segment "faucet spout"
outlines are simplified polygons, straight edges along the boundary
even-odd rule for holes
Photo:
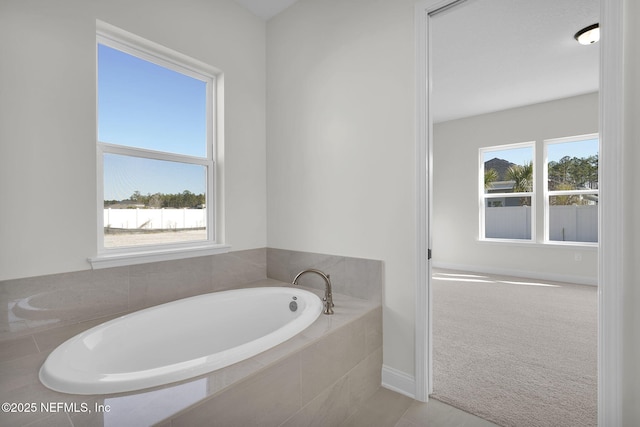
[[[323,313],[327,315],[335,314],[333,310],[334,305],[332,297],[332,287],[330,279],[330,276],[317,269],[306,269],[297,274],[293,280],[291,285],[298,285],[298,279],[303,275],[307,273],[312,273],[316,274],[320,276],[324,279],[326,287],[325,290],[324,306],[325,306]]]

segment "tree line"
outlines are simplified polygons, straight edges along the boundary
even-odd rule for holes
[[[142,205],[149,208],[201,208],[205,206],[206,200],[205,194],[197,194],[193,193],[186,189],[182,193],[170,194],[159,193],[143,195],[139,191],[135,191],[127,200],[104,200],[104,206],[107,207],[118,204],[128,203]]]
[[[579,158],[575,157],[566,156],[557,161],[549,162],[549,190],[554,191],[577,189],[598,189],[598,154],[592,156]]]
[[[587,157],[576,157],[566,156],[557,161],[552,161],[548,163],[548,183],[550,191],[554,191],[587,189],[594,190],[598,189],[598,155],[594,155]],[[523,165],[512,165],[506,172],[506,179],[513,181],[513,192],[525,192],[532,191],[533,181],[533,165],[531,161]],[[499,173],[494,169],[485,170],[484,177],[484,185],[485,189],[490,189],[495,181],[499,180]]]
[[[598,190],[598,154],[587,157],[576,157],[566,156],[557,161],[548,162],[548,187],[550,191],[577,190],[587,189],[592,190]],[[531,192],[533,188],[533,163],[529,162],[522,165],[511,165],[506,172],[506,179],[513,182],[512,192]],[[554,196],[549,202],[554,205],[564,205],[587,204],[597,200],[594,196],[568,195]],[[489,169],[484,172],[484,184],[485,190],[490,190],[495,182],[499,179],[499,173],[494,169]],[[529,197],[522,197],[520,201],[521,205],[529,205],[530,201]]]

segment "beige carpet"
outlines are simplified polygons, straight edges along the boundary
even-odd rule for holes
[[[434,398],[503,426],[523,427],[530,426],[594,427],[597,423],[597,287],[433,269],[433,292]]]

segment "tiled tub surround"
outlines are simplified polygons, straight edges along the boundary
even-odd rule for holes
[[[190,417],[207,416],[217,417],[222,401],[225,414],[263,417],[264,413],[274,413],[276,422],[286,415],[292,425],[332,425],[334,420],[349,412],[379,386],[382,360],[381,316],[382,262],[264,248],[205,257],[4,281],[0,283],[0,390],[4,402],[46,404],[69,402],[88,404],[93,413],[64,413],[64,408],[55,407],[48,412],[14,414],[0,413],[0,425],[68,425],[71,418],[77,425],[127,425],[126,420],[137,426],[141,414],[154,414],[154,422],[173,417],[173,425],[188,425]],[[314,325],[300,335],[260,355],[217,372],[167,387],[144,392],[103,397],[65,395],[45,389],[38,381],[38,370],[48,354],[59,344],[80,332],[125,313],[186,297],[214,291],[258,285],[286,285],[299,271],[312,267],[326,270],[332,278],[336,315],[322,315]],[[95,413],[94,403],[108,404],[115,409],[105,414]],[[323,297],[324,287],[310,278],[301,283],[312,287]],[[248,401],[255,402],[251,407],[264,408],[252,413],[247,406]],[[235,397],[242,400],[242,404],[229,404]],[[188,410],[183,410],[198,401],[203,401]],[[282,282],[267,279],[267,275],[276,279]],[[334,409],[325,411],[327,404]],[[324,416],[335,417],[328,421]]]
[[[190,296],[237,287],[266,278],[266,248],[209,256],[96,270],[91,270],[12,280],[0,282],[0,341],[30,334],[60,326],[83,322],[116,314],[122,314]]]
[[[267,248],[267,277],[283,281],[291,281],[296,274],[305,269],[310,268],[318,269],[331,276],[333,291],[359,298],[382,302],[383,265],[381,261],[357,258],[311,253],[271,248]],[[324,290],[325,285],[323,279],[316,275],[306,275],[300,278],[300,284],[317,289]]]
[[[70,337],[105,320],[101,319],[63,326],[5,342],[13,347],[31,348],[23,356],[15,358],[5,353],[0,366],[0,392],[3,402],[37,403],[37,411],[29,413],[0,413],[0,424],[4,426],[42,425],[71,426],[142,426],[146,425],[175,426],[209,425],[232,426],[324,426],[339,425],[366,399],[379,388],[382,362],[382,316],[380,303],[335,293],[336,315],[321,315],[314,324],[293,338],[252,358],[215,372],[177,383],[136,392],[101,396],[80,396],[57,393],[39,384],[37,373],[46,356],[59,344]],[[288,284],[270,279],[262,279],[249,286],[288,286]],[[54,406],[52,411],[42,411],[41,403]],[[64,413],[64,402],[72,412]],[[100,412],[100,408],[108,408],[110,412]],[[324,292],[306,288],[320,295]]]
[[[290,282],[297,273],[307,268],[316,268],[330,274],[334,292],[369,300],[381,302],[383,269],[383,263],[379,261],[268,248],[261,248],[203,257],[94,270],[66,273],[37,277],[0,281],[0,342],[57,327],[97,319],[116,314],[123,314],[171,301],[204,293],[229,289],[267,278]],[[324,281],[317,275],[304,275],[300,281],[301,285],[324,290]]]

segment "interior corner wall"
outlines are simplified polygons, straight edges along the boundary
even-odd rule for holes
[[[415,104],[414,0],[381,1],[377,0],[301,0],[267,23],[267,106],[268,246],[273,248],[380,260],[384,261],[384,364],[402,372],[414,375],[414,337],[416,254]]]
[[[0,4],[0,177],[0,280],[89,269],[87,258],[95,256],[97,251],[96,174],[96,18],[221,69],[224,74],[224,128],[225,132],[223,170],[226,218],[226,242],[235,250],[266,247],[266,111],[266,23],[231,0],[136,0],[71,0],[47,1],[3,0]]]
[[[546,139],[574,136],[598,132],[598,93],[584,95],[436,124],[434,128],[433,163],[433,265],[476,271],[511,274],[517,272],[520,276],[552,280],[569,281],[587,284],[597,284],[597,248],[558,245],[491,243],[479,241],[478,182],[479,148],[507,144],[536,141],[536,160],[539,166],[542,158],[542,142]],[[541,170],[538,166],[536,179],[537,191],[536,223],[538,242],[543,238],[543,206]]]

